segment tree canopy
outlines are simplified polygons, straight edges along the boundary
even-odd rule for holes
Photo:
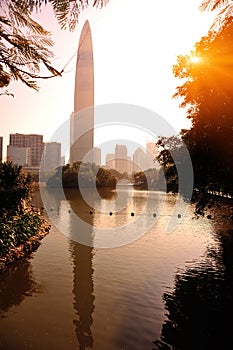
[[[225,25],[228,21],[231,16],[232,18],[233,12],[233,4],[231,0],[203,0],[202,4],[200,6],[200,10],[203,11],[209,10],[212,11],[216,10],[217,14],[211,29],[217,31]]]
[[[115,188],[116,184],[116,178],[112,175],[110,171],[102,168],[93,163],[83,163],[77,162],[72,165],[68,164],[62,167],[58,167],[54,175],[47,179],[46,183],[48,188],[59,187],[62,180],[62,186],[65,188],[77,188],[84,187],[88,188],[99,187],[111,187]]]
[[[175,76],[181,79],[182,85],[178,86],[174,97],[182,98],[181,107],[186,108],[186,114],[187,118],[191,119],[192,125],[191,129],[187,130],[182,130],[181,136],[189,151],[192,160],[194,171],[194,186],[197,191],[206,195],[211,192],[215,192],[227,195],[233,195],[232,175],[233,169],[232,163],[233,153],[233,81],[233,50],[232,46],[233,36],[233,23],[231,18],[218,33],[209,32],[208,36],[204,37],[197,43],[192,51],[188,54],[183,56],[179,56],[173,70]],[[166,153],[165,163],[169,164],[169,158]],[[168,147],[175,148],[172,144]],[[182,158],[182,151],[179,157]]]
[[[62,29],[68,28],[72,31],[78,22],[79,15],[89,4],[89,0],[6,0],[0,2],[0,88],[5,88],[14,80],[19,80],[31,88],[38,90],[37,79],[47,79],[52,77],[61,75],[63,73],[51,65],[51,59],[53,56],[51,49],[53,42],[51,39],[51,34],[32,18],[33,11],[41,9],[43,4],[51,4],[55,15]],[[102,7],[109,1],[107,0],[94,0],[93,7]],[[42,67],[47,73],[43,77],[41,73]]]

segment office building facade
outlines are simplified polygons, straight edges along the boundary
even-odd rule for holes
[[[15,134],[10,134],[10,146],[19,147],[19,148],[23,147],[30,148],[30,166],[35,167],[39,167],[40,165],[41,160],[44,148],[43,137],[42,135],[34,134],[21,134],[17,133]]]
[[[53,169],[60,166],[61,164],[61,143],[55,142],[49,142],[44,144],[43,161],[43,168],[48,169]]]
[[[7,161],[17,165],[26,167],[31,166],[30,160],[31,160],[30,154],[31,156],[31,151],[30,147],[17,147],[12,145],[8,145],[7,148]]]

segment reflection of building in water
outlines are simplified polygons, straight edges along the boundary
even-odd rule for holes
[[[94,310],[94,299],[93,268],[92,264],[93,254],[93,249],[92,247],[93,243],[92,239],[93,221],[93,215],[89,215],[90,209],[80,194],[77,208],[76,206],[72,207],[73,211],[78,215],[81,209],[85,216],[86,211],[89,214],[87,217],[88,223],[85,227],[86,243],[88,245],[83,245],[78,243],[73,240],[70,241],[70,247],[71,257],[73,261],[73,305],[75,310],[76,316],[73,322],[75,326],[75,330],[79,345],[79,350],[84,350],[87,348],[92,348],[93,344],[93,338],[91,330],[91,326],[93,322],[92,314]],[[81,228],[76,223],[74,217],[70,216],[70,224],[71,236],[75,237],[75,233]],[[78,200],[70,202],[75,204]]]
[[[147,161],[145,152],[141,149],[143,148],[138,147],[136,151],[134,152],[133,157],[133,172],[138,172],[143,171],[147,169]]]
[[[27,261],[21,260],[20,264],[16,264],[8,267],[6,271],[1,275],[0,284],[1,297],[0,302],[0,313],[6,312],[13,306],[19,305],[26,297],[31,296],[35,293],[38,293],[42,291],[42,285],[35,282],[34,277],[32,271],[31,264]],[[14,332],[14,329],[11,330]]]
[[[158,167],[158,162],[156,162],[156,157],[157,157],[159,153],[158,148],[155,142],[147,142],[146,145],[146,157],[147,163],[146,167],[147,169],[156,168]]]
[[[71,240],[70,247],[71,254],[73,261],[73,289],[74,301],[73,305],[77,316],[73,322],[75,326],[75,330],[76,334],[79,344],[79,349],[82,350],[92,347],[93,343],[93,338],[91,330],[91,326],[93,322],[92,314],[94,310],[93,280],[92,276],[93,272],[92,264],[93,252],[93,248],[79,244]]]
[[[72,164],[77,161],[82,161],[86,154],[93,148],[94,132],[94,74],[93,55],[91,31],[90,26],[88,21],[86,21],[83,27],[80,38],[79,43],[76,68],[75,88],[74,99],[74,113],[72,113],[70,121],[70,163]]]

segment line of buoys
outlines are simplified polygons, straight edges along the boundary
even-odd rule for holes
[[[90,215],[93,215],[94,213],[93,209],[92,211],[91,209],[89,212]],[[136,213],[132,212],[130,213],[131,217],[133,217],[136,215],[134,214]],[[155,218],[158,216],[156,215],[158,214],[154,213],[151,215]],[[211,215],[207,215],[207,218],[210,219],[213,217]],[[113,213],[111,210],[109,213],[109,216],[112,216],[113,214]],[[180,214],[178,214],[178,218],[180,218],[183,216]],[[70,213],[73,211],[69,209],[68,212],[69,213]],[[54,209],[52,208],[49,210],[53,211]],[[233,220],[233,216],[229,217]],[[160,216],[165,216],[163,215],[162,215]],[[142,213],[141,215],[143,215]]]
[[[155,218],[158,216],[156,215],[158,214],[154,213],[151,215]],[[113,214],[113,213],[111,210],[108,214],[110,215],[108,216],[112,216]],[[94,212],[91,210],[89,212],[90,215],[93,215]],[[136,213],[132,212],[130,214],[132,217],[136,215],[134,214]],[[178,214],[178,218],[180,218],[183,216],[180,214]],[[208,215],[207,218],[210,219],[211,217],[211,215]],[[67,211],[70,213],[71,211],[72,210]],[[165,215],[160,215],[163,216]]]
[[[228,218],[228,219],[233,221],[233,215],[227,216],[228,215],[223,215],[222,218]],[[209,214],[205,217],[210,220],[214,218],[213,217],[211,214]],[[130,215],[132,217],[133,217],[137,214],[135,212],[131,212]],[[93,215],[95,211],[91,210],[89,212],[90,215]],[[111,210],[108,214],[110,216],[112,216],[114,214]],[[183,215],[179,214],[177,216],[179,220],[180,218],[181,220],[182,216]],[[155,218],[158,216],[156,215],[158,214],[154,213],[151,215]],[[54,208],[50,208],[50,211],[54,211]],[[69,213],[70,213],[73,211],[69,209],[68,212]],[[42,207],[41,206],[41,210],[43,210],[46,208]],[[162,216],[171,216],[169,215],[159,215]],[[138,214],[141,215],[147,215],[145,214]]]

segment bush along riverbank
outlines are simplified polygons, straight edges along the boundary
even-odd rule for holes
[[[22,171],[21,167],[16,166],[11,163],[2,163],[0,166],[0,271],[5,270],[9,264],[19,259],[27,256],[38,248],[41,240],[49,233],[50,227],[48,223],[43,217],[38,209],[30,205],[30,203],[32,192],[32,182],[30,176]]]

